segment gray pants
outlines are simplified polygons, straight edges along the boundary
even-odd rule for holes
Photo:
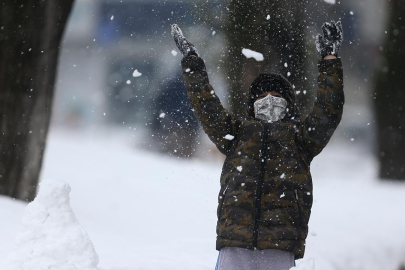
[[[294,256],[292,253],[285,251],[273,249],[259,250],[250,250],[242,248],[234,247],[225,247],[220,250],[215,270],[288,270],[295,265]]]

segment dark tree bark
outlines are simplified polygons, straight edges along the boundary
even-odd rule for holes
[[[37,0],[15,1],[8,0],[0,4],[0,159],[0,194],[23,200],[30,201],[34,199],[38,182],[50,119],[59,48],[64,29],[74,0],[53,1]]]
[[[301,1],[289,0],[285,1],[263,0],[242,1],[232,0],[229,6],[229,12],[226,24],[226,33],[228,41],[228,53],[224,63],[228,79],[232,110],[234,114],[241,116],[245,115],[248,89],[252,81],[261,73],[273,72],[282,74],[293,84],[297,86],[297,90],[306,89],[305,70],[305,63],[306,59],[305,46],[305,28],[306,24],[305,15],[305,11],[307,1]],[[258,62],[253,59],[246,59],[241,52],[244,47],[264,54],[264,61]]]
[[[375,111],[377,123],[378,156],[380,165],[380,178],[387,179],[405,180],[405,92],[404,88],[405,84],[405,78],[404,74],[405,68],[405,2],[401,0],[392,0],[388,3],[389,7],[389,21],[387,27],[387,35],[383,51],[383,59],[382,64],[378,68],[376,79],[375,104]]]

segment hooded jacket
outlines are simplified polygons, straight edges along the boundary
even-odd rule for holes
[[[223,107],[210,84],[203,60],[194,56],[186,56],[182,61],[184,80],[188,96],[197,118],[208,137],[226,157],[220,179],[220,189],[218,197],[217,220],[216,230],[217,234],[216,249],[219,250],[223,247],[239,247],[249,249],[279,249],[293,253],[296,259],[303,258],[313,198],[313,193],[310,165],[313,158],[320,153],[329,141],[341,119],[344,101],[342,64],[340,59],[322,60],[318,63],[319,73],[317,98],[312,111],[304,120],[300,120],[295,103],[295,95],[291,86],[290,90],[289,113],[283,120],[269,123],[254,118],[252,96],[247,103],[247,117],[243,119],[236,118]]]

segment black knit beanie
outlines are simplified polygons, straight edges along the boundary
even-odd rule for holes
[[[286,78],[279,74],[271,73],[267,74],[260,74],[252,83],[249,89],[249,93],[248,112],[249,115],[254,116],[253,111],[253,104],[261,94],[274,91],[282,95],[288,102],[289,106],[293,106],[295,99],[292,92],[293,88],[290,82]]]
[[[276,92],[280,94],[289,102],[291,101],[291,85],[282,75],[278,74],[260,74],[252,83],[250,87],[250,95],[252,99],[257,99],[261,94],[272,91]]]

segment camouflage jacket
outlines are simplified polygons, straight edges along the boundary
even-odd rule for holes
[[[266,123],[249,116],[244,119],[237,119],[224,109],[209,82],[203,59],[188,55],[182,62],[183,74],[188,96],[195,114],[209,138],[226,157],[221,174],[217,213],[217,234],[216,249],[219,250],[223,247],[240,247],[250,249],[278,249],[291,252],[295,255],[295,259],[303,258],[313,198],[313,191],[310,164],[313,158],[321,152],[331,138],[341,119],[344,101],[342,64],[340,59],[324,60],[319,61],[319,73],[317,98],[312,111],[303,122],[297,118],[284,119],[278,122]]]

